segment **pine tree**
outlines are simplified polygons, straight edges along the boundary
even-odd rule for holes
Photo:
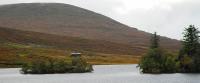
[[[199,52],[199,32],[197,28],[193,25],[189,25],[189,27],[185,29],[184,36],[182,43],[183,47],[180,52],[179,55],[179,59],[181,62],[181,66],[182,72],[197,72],[197,65],[199,62],[200,55],[198,54]]]
[[[162,71],[163,66],[162,63],[162,57],[163,53],[162,52],[159,48],[159,36],[157,36],[156,32],[155,32],[152,37],[150,41],[150,47],[148,53],[144,56],[142,58],[139,65],[141,70],[142,70],[143,73],[161,73]]]
[[[152,49],[160,47],[159,46],[159,37],[158,37],[156,32],[155,32],[152,37],[151,42],[150,48]]]
[[[197,28],[196,29],[194,25],[190,25],[187,29],[186,27],[184,34],[183,32],[184,36],[183,41],[183,49],[184,53],[191,57],[193,57],[197,52],[199,41],[199,32]]]

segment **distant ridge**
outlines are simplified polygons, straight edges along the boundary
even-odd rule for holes
[[[106,44],[107,45],[113,43],[120,46],[121,45],[127,46],[128,51],[132,50],[134,51],[130,53],[134,55],[139,55],[144,53],[148,47],[151,34],[143,31],[138,30],[135,28],[130,27],[120,23],[110,18],[100,14],[81,8],[67,4],[55,3],[23,3],[19,4],[15,4],[5,5],[0,6],[0,26],[4,27],[8,27],[12,29],[22,30],[25,31],[38,32],[42,33],[55,35],[65,37],[63,36],[72,37],[77,37],[83,39],[92,40],[91,42],[93,41],[102,42],[100,41],[111,42]],[[161,41],[162,47],[167,49],[171,51],[177,51],[180,47],[180,42],[177,40],[172,39],[165,37],[161,37]],[[115,44],[110,46],[114,46],[109,48],[116,49],[123,49],[120,47],[116,47],[115,48]],[[121,52],[122,54],[125,53],[126,55],[126,52]],[[139,50],[141,50],[136,52],[137,48]],[[90,45],[94,45],[92,44],[87,44]]]

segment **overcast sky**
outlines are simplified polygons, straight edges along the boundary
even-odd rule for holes
[[[122,23],[138,29],[141,30],[153,33],[153,32],[157,31],[159,35],[166,36],[171,38],[180,39],[182,38],[182,32],[184,29],[184,27],[186,27],[191,24],[193,24],[198,27],[200,27],[200,0],[0,0],[0,4],[22,3],[39,2],[55,2],[71,4],[97,12],[112,18]]]

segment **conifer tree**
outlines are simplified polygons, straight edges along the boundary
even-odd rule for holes
[[[187,29],[186,27],[184,34],[183,32],[184,36],[183,41],[183,47],[184,53],[188,55],[189,56],[193,57],[197,52],[199,41],[199,32],[197,28],[196,29],[194,25],[190,25]]]
[[[184,36],[182,43],[183,46],[179,54],[179,59],[181,62],[181,66],[182,72],[195,72],[199,71],[197,67],[200,62],[199,63],[200,58],[199,60],[200,57],[199,52],[199,32],[197,28],[193,25],[189,25],[189,27],[187,28],[185,28],[185,32],[182,34],[184,34],[183,38]]]
[[[159,48],[159,36],[157,36],[156,32],[155,32],[152,37],[150,41],[150,47],[148,53],[144,56],[142,58],[139,65],[141,70],[142,70],[143,73],[158,73],[162,72],[162,68],[163,68],[161,56],[164,54],[162,52]]]
[[[160,47],[159,46],[159,37],[158,37],[156,32],[155,32],[152,37],[151,39],[151,43],[150,48],[152,49]]]

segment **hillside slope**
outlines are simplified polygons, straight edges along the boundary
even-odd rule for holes
[[[62,36],[49,34],[40,33],[38,32],[24,31],[0,27],[0,41],[4,43],[12,42],[13,43],[28,45],[38,46],[43,48],[48,47],[61,49],[68,50],[86,51],[90,52],[103,53],[109,54],[134,55],[138,55],[145,50],[143,49],[136,49],[135,47],[124,44],[115,43],[101,40],[92,40],[75,37]]]
[[[113,20],[113,19],[107,17],[97,13],[71,5],[58,3],[24,3],[20,4],[4,5],[0,6],[0,26],[5,27],[27,31],[41,32],[42,33],[59,35],[61,36],[76,37],[93,40],[98,42],[101,41],[105,41],[123,44],[128,50],[128,46],[133,47],[133,49],[129,49],[134,51],[135,52],[138,50],[143,49],[140,54],[142,54],[148,46],[148,44],[151,34],[130,27]],[[176,51],[178,50],[180,46],[180,42],[176,40],[170,39],[165,37],[161,37],[161,43],[163,46],[163,48],[169,49],[172,51]],[[119,45],[114,45],[111,44],[111,46],[107,46],[114,49]],[[86,46],[94,45],[93,42],[89,43],[87,42],[83,42],[88,44]],[[56,40],[52,39],[51,41]],[[86,47],[89,48],[91,47]]]
[[[138,54],[139,55],[143,49],[135,49],[134,47],[122,44],[114,43],[106,41],[84,39],[76,37],[59,36],[59,35],[46,34],[37,32],[25,31],[18,30],[0,27],[0,68],[3,67],[20,67],[20,66],[24,61],[29,60],[37,60],[39,56],[40,57],[44,56],[58,58],[70,57],[70,53],[73,51],[78,51],[82,53],[83,53],[84,58],[90,63],[95,64],[124,64],[137,63],[139,58]]]

